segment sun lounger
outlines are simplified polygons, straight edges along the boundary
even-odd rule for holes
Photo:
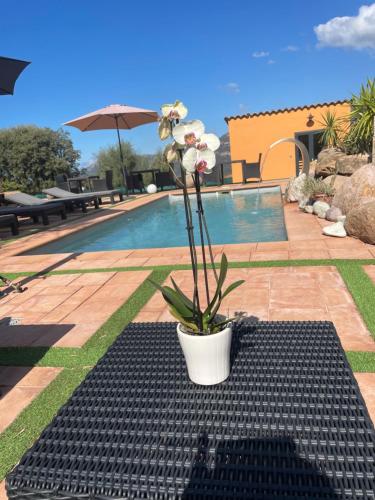
[[[0,227],[8,227],[10,228],[13,235],[17,235],[19,234],[18,225],[18,221],[16,215],[12,214],[8,214],[10,215],[0,215]]]
[[[9,206],[7,207],[0,207],[0,215],[10,215],[12,214],[16,216],[29,217],[33,219],[34,223],[38,223],[40,216],[44,225],[49,225],[49,215],[57,214],[61,216],[61,219],[66,219],[66,210],[64,204],[59,202],[45,204],[25,207],[26,206],[20,207]]]
[[[44,193],[59,199],[63,199],[67,197],[73,197],[74,198],[82,196],[87,196],[84,193],[84,195],[72,193],[63,189],[59,187],[53,187],[55,188],[50,188],[43,190]],[[93,191],[87,192],[87,195],[95,196],[101,201],[101,198],[110,197],[112,205],[115,202],[114,197],[116,194],[119,195],[119,200],[121,201],[123,200],[123,196],[120,190],[116,189],[111,190],[107,190]]]
[[[4,193],[4,197],[5,201],[18,205],[23,206],[39,206],[58,202],[55,200],[38,198],[34,196],[18,191],[15,191],[11,192]],[[99,208],[99,202],[97,197],[93,195],[74,195],[70,193],[71,196],[60,199],[58,201],[64,204],[67,209],[71,211],[73,210],[74,205],[81,207],[83,212],[87,212],[86,204],[90,202],[94,202],[95,208]]]

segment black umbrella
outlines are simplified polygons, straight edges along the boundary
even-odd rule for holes
[[[14,59],[3,57],[0,56],[0,95],[13,95],[14,91],[14,86],[17,79],[20,74],[30,62]]]

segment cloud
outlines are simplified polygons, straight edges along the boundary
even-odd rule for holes
[[[270,59],[267,61],[268,62],[266,63],[270,65],[275,64],[275,63],[277,61]]]
[[[341,17],[336,17],[323,24],[313,27],[317,37],[319,46],[346,47],[357,49],[375,49],[375,2],[371,5],[360,7],[357,15],[351,17],[347,16]]]
[[[234,82],[230,82],[225,85],[224,86],[223,88],[230,93],[231,93],[235,94],[240,92],[240,86],[238,83]]]
[[[300,48],[294,45],[289,45],[287,46],[282,49],[282,51],[289,52],[297,52],[299,49]]]
[[[252,53],[252,57],[255,58],[261,58],[269,56],[269,52],[265,51],[256,51]]]

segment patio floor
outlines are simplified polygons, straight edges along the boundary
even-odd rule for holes
[[[159,193],[151,196],[140,196],[104,210],[92,211],[87,215],[53,226],[49,230],[27,236],[1,247],[0,273],[60,271],[60,275],[43,275],[18,278],[27,289],[23,294],[12,293],[0,300],[0,347],[49,347],[82,348],[90,338],[129,298],[150,274],[154,266],[191,264],[187,247],[159,249],[126,250],[77,254],[17,255],[34,247],[100,222],[119,216],[126,210],[131,210],[169,193]],[[261,320],[329,320],[334,322],[345,351],[375,352],[375,343],[358,310],[334,262],[317,266],[265,267],[269,261],[281,261],[308,259],[375,259],[375,247],[351,238],[329,238],[321,234],[321,229],[327,222],[300,211],[294,203],[284,206],[285,219],[289,240],[280,242],[216,245],[212,248],[217,262],[223,250],[231,262],[258,263],[260,267],[228,269],[228,281],[245,278],[245,283],[225,300],[223,312],[231,315],[237,313],[254,316]],[[6,428],[19,414],[60,373],[61,367],[0,367],[0,389],[2,396],[0,403],[0,432]],[[156,293],[138,312],[135,321],[173,321],[160,294]],[[375,420],[375,373],[355,373],[356,377],[373,420]],[[171,274],[186,293],[191,293],[191,270],[174,270]],[[364,265],[364,270],[375,284],[375,265]],[[139,270],[119,271],[115,268],[139,267]],[[6,497],[0,482],[0,500]],[[18,324],[9,327],[9,318]],[[69,270],[75,274],[63,273]]]
[[[375,352],[375,344],[360,315],[340,275],[334,266],[309,267],[298,267],[243,269],[228,269],[227,284],[243,278],[246,282],[223,300],[222,312],[231,317],[239,314],[254,317],[260,320],[324,320],[333,321],[344,349],[352,351],[370,351]],[[154,296],[136,317],[135,321],[175,321],[160,293]],[[183,292],[191,297],[193,292],[191,271],[173,271],[171,275]],[[201,273],[200,297],[204,296],[203,278]],[[214,288],[214,282],[211,272],[210,277],[211,293]]]

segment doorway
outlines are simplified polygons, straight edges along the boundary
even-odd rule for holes
[[[295,138],[303,143],[306,147],[308,151],[310,161],[316,160],[319,153],[322,149],[323,145],[321,142],[321,138],[323,130],[316,130],[312,131],[307,131],[299,132],[295,133]],[[303,165],[301,153],[296,146],[296,175],[298,176],[301,171]]]

